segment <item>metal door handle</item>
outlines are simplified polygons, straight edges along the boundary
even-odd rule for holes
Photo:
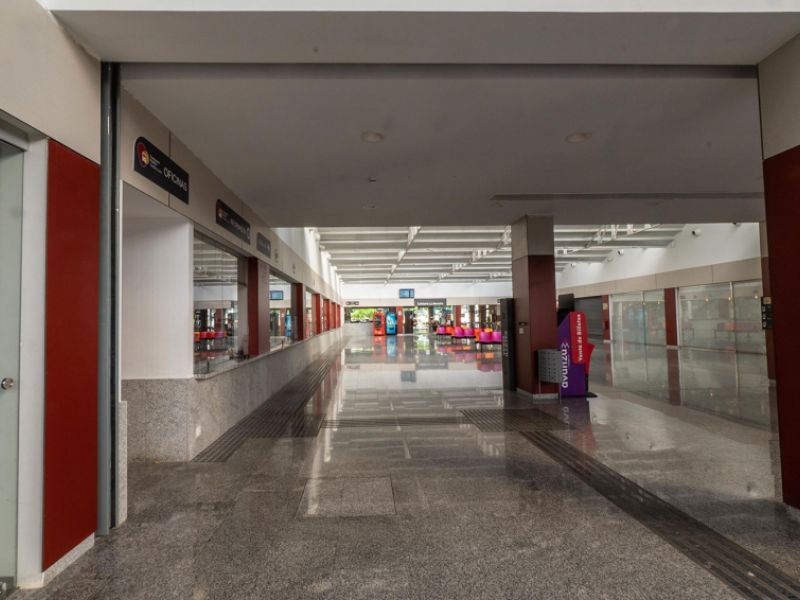
[[[7,377],[3,378],[0,382],[0,387],[4,390],[8,390],[12,389],[15,385],[15,383],[14,379]]]

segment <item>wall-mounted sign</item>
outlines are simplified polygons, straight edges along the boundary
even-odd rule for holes
[[[345,304],[347,306],[359,306],[359,301],[346,301]]]
[[[284,291],[282,290],[271,290],[270,293],[270,300],[273,300],[280,301],[284,300]]]
[[[257,247],[258,251],[265,255],[266,257],[271,258],[271,241],[267,237],[260,233],[257,233]]]
[[[771,301],[771,297],[761,297],[761,315],[762,329],[764,330],[773,329],[773,306]]]
[[[250,242],[250,224],[231,208],[218,198],[216,205],[216,223],[242,240],[248,243]]]
[[[415,299],[415,306],[442,306],[446,304],[446,298],[433,298],[431,299]]]
[[[135,142],[134,153],[134,170],[175,197],[188,204],[189,200],[189,174],[144,137],[138,137]]]
[[[415,290],[413,289],[399,289],[399,298],[402,299],[413,299],[415,296]]]

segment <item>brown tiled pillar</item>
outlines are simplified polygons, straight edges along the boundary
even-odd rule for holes
[[[515,319],[517,383],[519,389],[534,395],[556,393],[556,384],[544,384],[539,381],[537,365],[537,352],[541,349],[555,349],[557,345],[556,324],[556,298],[553,217],[533,217],[527,216],[512,225],[512,261],[513,295],[515,303]]]
[[[461,326],[461,306],[459,305],[454,305],[453,307],[454,319],[454,326],[459,327]]]
[[[302,340],[306,338],[305,300],[305,286],[301,283],[295,283],[292,287],[292,310],[294,330],[293,335],[293,339],[298,340]]]
[[[766,223],[760,223],[761,259],[762,284],[763,296],[766,302],[771,302],[772,295],[771,290],[769,258]],[[772,382],[776,381],[775,359],[774,332],[772,328],[764,329],[765,339],[768,379]]]
[[[797,300],[800,296],[800,278],[798,274],[797,232],[800,227],[800,145],[766,159],[764,164],[765,200],[768,236],[768,287],[772,303],[774,329],[771,336],[774,344],[774,365],[776,381],[778,424],[783,494],[785,503],[800,508],[800,419],[800,378],[796,375],[798,350],[797,341],[800,337],[800,322],[797,311]]]
[[[270,276],[269,265],[254,257],[249,257],[248,262],[247,299],[248,343],[248,353],[253,356],[269,352],[270,348],[269,280]]]
[[[314,322],[315,334],[320,335],[322,332],[322,325],[321,318],[322,302],[321,295],[316,292],[313,296],[313,311],[315,323]]]
[[[665,327],[666,331],[666,346],[674,348],[678,346],[678,324],[677,301],[677,288],[665,288],[664,293]]]

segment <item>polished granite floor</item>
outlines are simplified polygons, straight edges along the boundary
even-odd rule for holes
[[[600,347],[593,360],[592,384],[599,397],[532,407],[528,401],[502,392],[499,353],[423,336],[376,337],[353,335],[332,362],[326,378],[304,406],[306,421],[319,428],[287,429],[284,437],[249,437],[225,462],[130,465],[130,519],[42,591],[15,593],[14,599],[205,599],[296,598],[386,599],[511,598],[703,599],[744,597],[712,570],[614,502],[594,484],[522,434],[525,422],[595,464],[608,466],[653,495],[721,533],[736,546],[756,554],[791,577],[800,578],[800,525],[776,500],[779,488],[770,388],[757,359],[720,353],[667,355],[666,349]]]

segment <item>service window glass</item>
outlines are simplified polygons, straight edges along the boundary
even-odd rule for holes
[[[269,293],[270,335],[270,347],[271,351],[283,349],[292,343],[296,326],[292,313],[292,284],[279,274],[272,271],[270,273]]]
[[[244,357],[246,350],[246,318],[240,314],[240,300],[246,299],[246,267],[244,259],[200,235],[195,233],[193,258],[194,324],[194,373],[205,374],[223,367],[232,361]]]

